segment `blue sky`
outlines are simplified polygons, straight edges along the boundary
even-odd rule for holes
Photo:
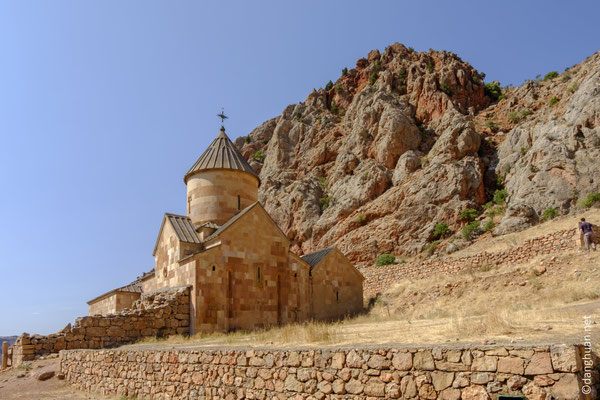
[[[339,77],[342,67],[352,67],[371,50],[399,42],[423,52],[432,48],[453,51],[491,79],[516,85],[539,74],[577,64],[599,49],[597,23],[600,7],[594,1],[494,1],[238,1],[55,1],[0,0],[0,214],[0,272],[0,335],[55,332],[87,312],[86,300],[129,282],[153,267],[152,250],[164,212],[185,213],[184,174],[218,132],[219,122],[215,115],[225,106],[228,132],[232,138],[245,135],[265,120],[279,115],[286,105],[303,101],[311,90]]]

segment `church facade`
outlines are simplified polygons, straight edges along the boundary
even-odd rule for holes
[[[359,313],[363,307],[363,276],[336,247],[325,248],[301,257],[289,251],[290,241],[258,201],[258,188],[261,180],[228,137],[223,126],[218,136],[196,162],[184,177],[187,188],[187,215],[164,214],[154,250],[155,268],[132,283],[104,294],[88,302],[90,315],[115,313],[131,306],[143,293],[171,287],[189,286],[191,294],[190,313],[190,333],[222,331],[247,330],[310,320],[332,320]]]

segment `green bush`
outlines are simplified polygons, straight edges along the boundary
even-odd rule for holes
[[[440,85],[440,90],[449,96],[452,96],[453,94],[453,92],[451,88],[444,82],[443,81]]]
[[[395,260],[396,258],[394,255],[390,254],[381,254],[376,260],[376,265],[378,266],[382,266],[386,265],[395,264]]]
[[[547,220],[555,218],[558,214],[558,210],[554,209],[556,208],[549,207],[544,210],[542,214],[542,218],[543,220]]]
[[[370,85],[374,85],[378,77],[378,71],[373,71],[371,75],[370,74],[369,83]]]
[[[491,120],[486,122],[486,126],[492,131],[494,132],[498,131],[499,127],[499,126],[495,121],[491,121]]]
[[[507,118],[510,122],[517,123],[519,122],[520,118],[519,114],[516,112],[510,112],[507,117]]]
[[[331,196],[325,196],[327,197],[320,198],[320,202],[322,211],[326,210],[330,205],[333,199],[333,197]]]
[[[252,158],[257,160],[262,161],[264,160],[265,156],[262,151],[263,150],[258,150],[257,152],[252,155]]]
[[[495,206],[494,208],[489,209],[486,213],[487,216],[491,218],[493,218],[498,215],[502,214],[504,211],[504,207],[499,206]]]
[[[557,71],[550,71],[552,72],[548,72],[544,77],[544,81],[549,80],[556,78],[559,74]]]
[[[582,206],[587,208],[591,207],[597,203],[600,202],[600,192],[595,192],[597,193],[590,193],[585,199],[580,202]]]
[[[490,201],[490,202],[485,203],[482,207],[483,210],[486,211],[492,207],[493,207],[494,203]]]
[[[502,190],[496,190],[493,197],[493,200],[497,205],[501,205],[505,203],[506,198],[508,195],[507,191],[504,189],[500,189]]]
[[[444,236],[449,232],[449,228],[447,224],[442,222],[435,225],[433,233],[433,237],[436,239],[440,238]]]
[[[245,138],[245,142],[248,143],[252,142],[251,141],[251,140],[250,136],[246,136]]]
[[[432,62],[430,61],[428,61],[427,66],[427,70],[429,73],[433,73],[434,71],[434,67]]]
[[[337,105],[335,101],[332,101],[331,106],[331,112],[335,115],[342,116],[344,113],[343,109]]]
[[[461,211],[460,216],[461,220],[469,222],[473,221],[479,214],[477,210],[472,208],[466,208]]]
[[[357,222],[362,225],[367,222],[367,218],[366,216],[362,214],[358,214],[356,218],[356,222]]]
[[[560,100],[555,96],[556,97],[554,97],[550,100],[549,105],[552,106],[556,105]]]
[[[348,67],[347,69],[346,67],[342,69],[342,76],[343,76],[347,75],[348,71]]]
[[[577,88],[578,87],[577,83],[574,83],[574,84],[567,88],[566,92],[569,93],[574,93],[574,92]]]
[[[490,82],[492,83],[486,83],[484,87],[484,93],[495,101],[499,100],[502,94],[502,90],[500,86],[496,83],[494,82]]]
[[[494,230],[495,225],[494,221],[490,219],[491,220],[486,221],[483,226],[482,228],[483,232],[487,232],[492,230],[493,228]]]
[[[325,90],[328,91],[332,89],[333,87],[333,82],[330,80],[325,86]]]
[[[410,53],[412,53],[416,50],[412,47],[408,47],[408,52]]]
[[[520,112],[520,116],[523,118],[527,116],[532,114],[532,111],[528,109],[522,109]]]
[[[341,93],[343,90],[342,86],[339,84],[338,83],[335,87],[335,92],[337,93]]]
[[[471,240],[474,234],[478,231],[480,226],[480,222],[478,221],[474,221],[464,226],[461,231],[463,239],[467,240]]]
[[[439,240],[436,240],[427,244],[423,247],[423,251],[428,255],[430,256],[433,255],[433,254],[437,248],[440,242]]]
[[[529,151],[529,147],[521,147],[520,152],[521,156],[523,156]]]

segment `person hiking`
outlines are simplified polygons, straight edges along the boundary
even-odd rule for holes
[[[579,225],[579,230],[583,236],[585,247],[588,253],[590,252],[590,247],[592,247],[595,252],[596,248],[594,241],[594,234],[593,229],[591,224],[584,219],[586,218],[581,218],[581,222]]]

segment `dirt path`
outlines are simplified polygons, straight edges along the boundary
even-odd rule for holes
[[[67,383],[63,380],[60,380],[55,376],[45,381],[37,380],[35,376],[41,372],[52,371],[58,372],[58,357],[32,362],[30,367],[23,367],[11,368],[0,373],[0,399],[5,400],[115,400],[119,398],[115,397],[108,397],[93,393],[91,394],[75,390]]]

